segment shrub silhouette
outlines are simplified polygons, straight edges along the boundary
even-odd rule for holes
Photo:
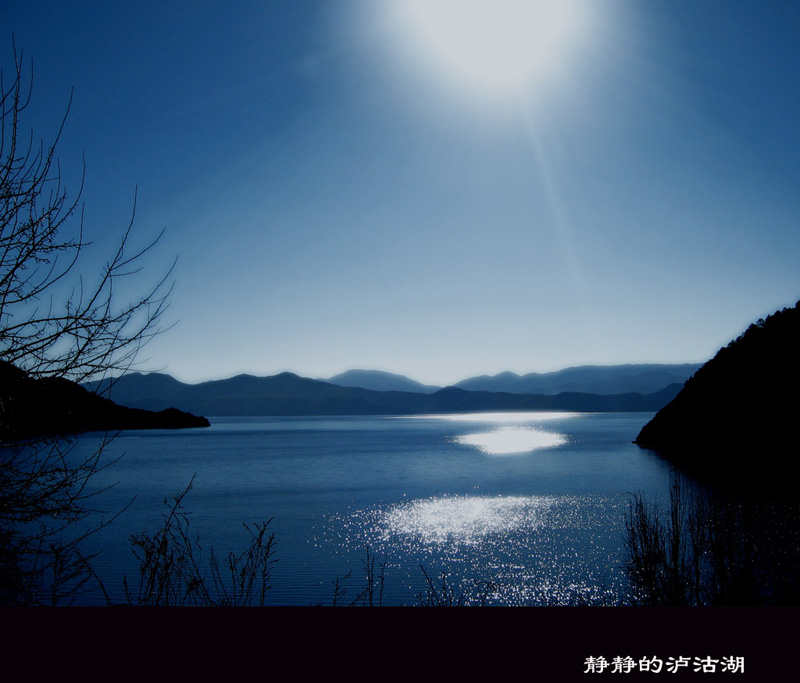
[[[141,532],[132,536],[131,543],[139,564],[139,585],[134,592],[125,578],[125,591],[128,604],[134,606],[264,606],[267,592],[271,586],[271,570],[274,563],[274,534],[268,532],[269,521],[251,526],[244,525],[250,537],[249,545],[240,553],[229,552],[221,557],[211,548],[205,562],[199,537],[191,535],[189,514],[183,506],[183,500],[192,488],[194,476],[186,489],[174,497],[172,503],[165,500],[168,510],[163,516],[163,525],[155,533]]]
[[[798,604],[800,580],[800,501],[780,498],[771,499],[697,487],[680,475],[674,475],[668,505],[663,509],[640,493],[632,495],[626,519],[624,566],[632,587],[631,604],[668,606]]]

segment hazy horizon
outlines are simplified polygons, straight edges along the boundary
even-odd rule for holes
[[[93,244],[77,268],[91,282],[128,224],[136,192],[135,247],[167,230],[138,282],[143,288],[159,279],[178,255],[166,324],[177,323],[143,350],[137,370],[162,371],[188,383],[249,373],[266,377],[286,370],[309,377],[330,377],[350,369],[377,368],[441,387],[483,374],[545,372],[583,365],[703,363],[755,321],[800,299],[800,192],[799,4],[703,1],[563,0],[555,4],[512,0],[309,0],[300,4],[255,1],[67,3],[11,0],[0,5],[0,65],[7,75],[13,68],[12,36],[26,69],[33,60],[33,92],[22,126],[47,143],[55,137],[74,88],[71,107],[57,150],[65,186],[74,198],[85,164],[85,237]]]

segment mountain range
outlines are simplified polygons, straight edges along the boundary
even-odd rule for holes
[[[460,381],[453,386],[469,390],[498,391],[526,394],[540,394],[553,395],[565,392],[580,392],[602,394],[613,394],[634,392],[646,394],[658,391],[671,384],[678,383],[682,384],[700,368],[703,364],[679,364],[675,365],[645,364],[631,364],[608,366],[580,366],[547,373],[530,373],[521,376],[510,371],[492,376],[481,376]]]
[[[210,416],[391,415],[490,411],[559,410],[593,412],[620,411],[655,411],[664,406],[680,391],[683,382],[674,382],[648,393],[631,391],[609,394],[598,394],[585,391],[533,394],[504,391],[478,391],[455,387],[436,389],[390,373],[358,371],[324,381],[301,377],[287,372],[267,377],[247,375],[189,385],[162,373],[132,373],[105,383],[94,382],[83,385],[125,406],[154,410],[176,406],[193,413]],[[412,386],[416,391],[379,390],[335,384],[332,380],[365,383],[375,386]],[[623,386],[621,377],[642,374],[630,371],[631,366],[618,366],[622,368],[617,386]],[[603,369],[609,378],[613,377],[613,372]]]
[[[470,378],[457,382],[452,386],[471,391],[505,392],[509,393],[554,395],[564,392],[573,392],[603,394],[638,393],[654,393],[671,384],[678,383],[683,384],[703,364],[628,364],[609,366],[578,366],[547,373],[532,373],[521,375],[511,372],[505,372],[492,376],[486,375]],[[406,391],[426,393],[434,393],[443,387],[423,384],[402,375],[373,370],[351,370],[321,381],[347,387],[357,387],[379,391]]]

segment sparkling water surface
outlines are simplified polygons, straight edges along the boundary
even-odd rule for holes
[[[652,413],[494,413],[405,417],[213,418],[209,429],[124,431],[108,447],[107,459],[124,456],[96,477],[95,485],[115,485],[97,497],[93,505],[107,515],[129,506],[113,523],[93,537],[90,548],[99,552],[95,565],[113,601],[123,601],[122,576],[135,585],[137,564],[128,541],[133,532],[157,529],[167,500],[194,482],[183,502],[205,551],[225,552],[243,548],[248,536],[242,524],[270,520],[276,547],[269,604],[347,604],[366,587],[366,566],[373,566],[373,579],[383,572],[382,592],[373,596],[384,604],[418,605],[435,592],[466,603],[525,605],[615,604],[626,591],[622,552],[624,517],[631,492],[666,496],[670,469],[659,457],[630,443]],[[77,451],[88,452],[97,445],[97,434],[79,437]]]

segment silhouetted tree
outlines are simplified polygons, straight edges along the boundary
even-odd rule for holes
[[[15,51],[15,64],[10,84],[0,75],[1,98],[0,181],[0,359],[11,362],[36,376],[65,376],[78,382],[92,375],[127,369],[144,343],[155,335],[166,305],[169,273],[144,295],[121,306],[113,294],[121,281],[138,271],[142,258],[156,242],[131,252],[130,243],[133,217],[112,257],[105,264],[93,283],[82,275],[67,287],[85,247],[82,216],[70,231],[67,224],[79,208],[80,190],[71,202],[63,185],[55,152],[67,114],[52,144],[34,143],[33,133],[24,136],[21,118],[31,99],[32,79],[25,83],[21,60]]]
[[[33,133],[23,127],[23,117],[32,99],[32,70],[26,76],[21,53],[14,48],[10,78],[0,71],[0,358],[36,377],[65,377],[76,381],[129,368],[143,344],[157,334],[170,290],[169,272],[141,296],[119,305],[119,286],[140,270],[141,261],[159,238],[139,250],[131,250],[132,221],[123,232],[118,246],[97,274],[81,273],[80,257],[87,248],[80,209],[80,189],[72,200],[62,184],[56,149],[69,109],[69,103],[53,143],[36,142]],[[79,548],[85,532],[67,533],[88,515],[89,480],[101,467],[102,444],[91,457],[75,459],[68,439],[43,438],[19,443],[1,435],[10,431],[0,428],[0,604],[58,603],[76,592],[91,575],[91,567]],[[7,402],[14,393],[0,391],[0,423],[8,412]]]

